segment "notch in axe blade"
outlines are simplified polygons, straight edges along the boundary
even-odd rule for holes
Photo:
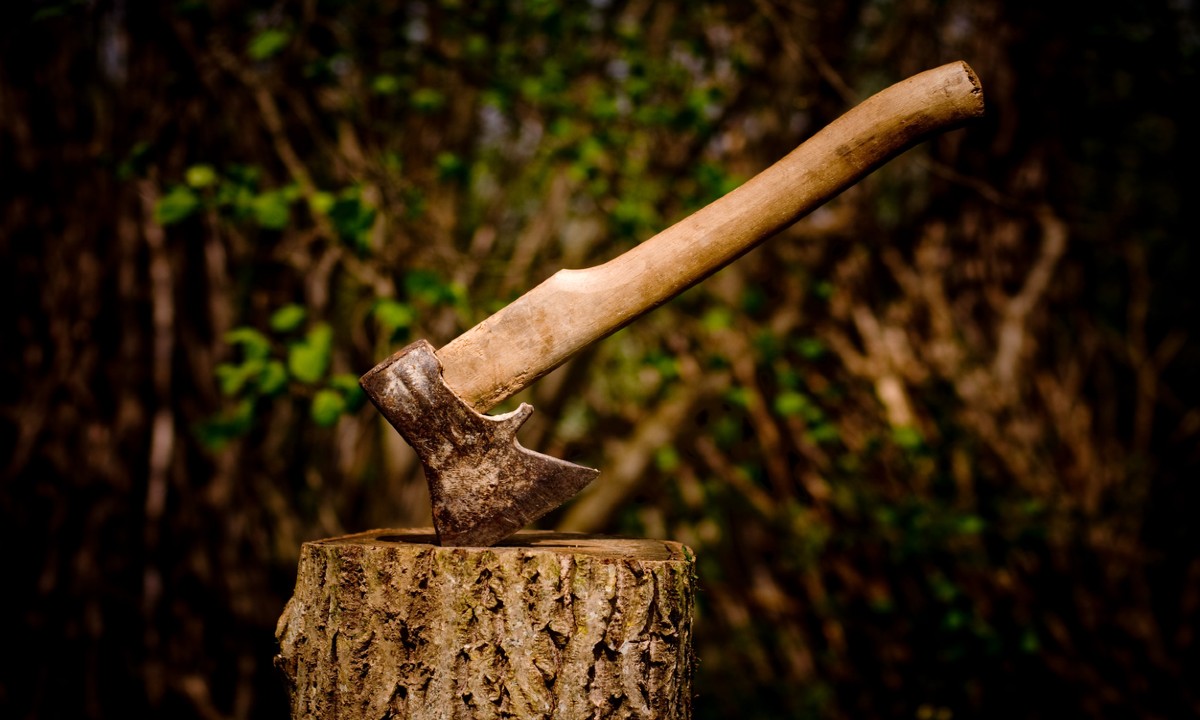
[[[974,73],[965,63],[956,62],[915,75],[867,99],[742,186],[608,263],[584,270],[563,270],[434,353],[424,340],[410,345],[364,375],[360,381],[371,400],[419,454],[430,486],[435,528],[443,545],[491,545],[559,506],[597,476],[597,471],[527,451],[516,442],[515,431],[533,410],[527,406],[493,419],[481,414],[515,394],[580,351],[699,282],[824,203],[911,145],[983,115],[983,94]]]

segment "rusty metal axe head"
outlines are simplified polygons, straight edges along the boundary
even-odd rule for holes
[[[431,495],[434,525],[441,544],[459,546],[487,546],[502,540],[569,500],[600,473],[594,470],[522,448],[515,435],[534,409],[524,402],[517,410],[497,416],[485,416],[469,406],[443,381],[441,364],[429,343],[421,339],[398,352],[363,376],[360,382],[373,403],[416,452],[424,468]]]

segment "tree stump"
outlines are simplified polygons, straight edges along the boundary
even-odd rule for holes
[[[364,719],[403,718],[691,718],[691,623],[694,595],[693,553],[680,543],[524,530],[500,546],[483,548],[440,547],[430,530],[379,530],[303,544],[296,587],[275,631],[280,650],[276,663],[288,681],[293,718]]]

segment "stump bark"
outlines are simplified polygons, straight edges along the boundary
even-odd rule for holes
[[[287,679],[293,718],[674,718],[690,719],[692,666],[691,625],[695,588],[693,554],[680,543],[534,531],[523,531],[496,548],[441,548],[429,530],[377,530],[303,545],[295,591],[277,625],[278,665]]]

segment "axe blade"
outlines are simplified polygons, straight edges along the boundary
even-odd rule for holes
[[[443,380],[441,364],[428,341],[420,340],[401,350],[359,379],[370,400],[414,449],[423,465],[430,491],[434,526],[442,546],[487,546],[499,542],[567,501],[598,476],[600,472],[523,448],[516,439],[517,431],[534,410],[528,403],[505,415],[485,416],[467,405]]]

